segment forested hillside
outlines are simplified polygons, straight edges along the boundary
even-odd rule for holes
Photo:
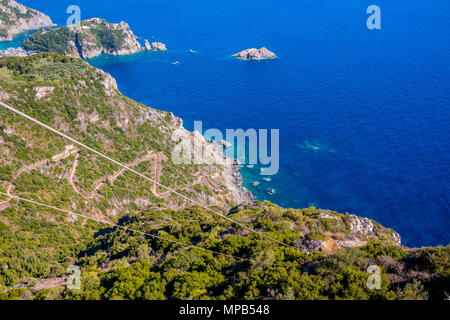
[[[401,246],[398,234],[369,219],[313,208],[298,210],[281,208],[268,202],[252,202],[235,179],[236,168],[218,165],[176,165],[171,160],[171,152],[176,142],[170,138],[175,130],[183,130],[182,121],[171,113],[152,109],[123,96],[118,90],[113,78],[84,61],[51,53],[43,53],[24,58],[0,59],[0,100],[72,137],[172,189],[199,202],[203,206],[222,212],[230,218],[282,243],[272,241],[220,217],[104,159],[5,109],[0,106],[0,191],[10,196],[0,196],[0,299],[426,299],[444,299],[449,293],[450,247],[411,249]],[[81,290],[66,288],[67,270],[72,264],[81,267]],[[370,265],[380,266],[381,288],[371,290],[367,285]],[[18,200],[14,196],[32,200],[85,216],[66,213]]]
[[[64,26],[59,28],[42,31],[34,34],[24,41],[23,46],[26,50],[37,52],[51,52],[69,56],[89,59],[97,56],[101,54],[124,55],[136,53],[144,50],[131,30],[128,24],[124,22],[116,24],[110,23],[103,19],[95,18],[91,18],[93,19],[81,21],[79,26],[75,28]]]

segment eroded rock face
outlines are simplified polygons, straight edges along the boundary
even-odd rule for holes
[[[146,51],[150,51],[152,48],[152,47],[148,40],[146,39],[144,43],[144,47]]]
[[[35,92],[37,100],[38,99],[40,99],[48,95],[49,94],[53,93],[53,92],[55,88],[53,87],[45,86],[43,87],[34,87],[33,89]]]
[[[161,51],[167,51],[166,45],[164,43],[160,42],[152,42],[152,44],[149,43],[148,40],[145,40],[145,44],[144,47],[146,51],[156,51],[154,52]]]
[[[33,53],[22,48],[10,48],[6,50],[0,50],[0,58],[7,57],[25,57],[33,54]]]
[[[93,58],[101,54],[120,55],[127,55],[137,53],[143,50],[137,39],[126,22],[121,22],[117,24],[107,22],[105,19],[93,18],[82,22],[82,26],[76,30],[76,45],[79,50],[79,54],[82,58],[89,59]],[[102,30],[99,32],[111,32],[114,34],[119,33],[122,35],[113,43],[99,42],[99,34],[98,30]]]
[[[25,32],[54,26],[50,18],[46,15],[36,10],[27,7],[15,1],[9,0],[0,1],[0,13],[1,11],[0,20],[0,41],[12,41],[13,37],[17,35]]]
[[[352,234],[367,236],[376,235],[380,232],[376,230],[375,225],[372,220],[363,217],[359,217],[355,215],[350,215],[350,230]],[[391,231],[391,241],[397,245],[401,245],[401,237],[398,233]]]
[[[98,70],[103,76],[102,84],[104,85],[105,90],[105,94],[108,96],[113,96],[118,89],[117,81],[116,81],[114,77],[113,77],[108,73],[107,73],[102,70],[98,69]]]
[[[359,232],[363,234],[369,234],[373,233],[374,229],[374,225],[372,221],[370,219],[358,217],[355,215],[351,215],[351,218],[350,229],[352,233],[357,233]]]
[[[267,48],[263,47],[260,49],[253,48],[245,50],[233,55],[233,57],[236,57],[243,60],[249,60],[256,61],[268,59],[273,59],[277,58],[276,54],[270,51]]]
[[[46,52],[54,52],[72,57],[90,59],[99,56],[100,54],[119,55],[127,55],[137,53],[144,50],[126,22],[112,23],[100,18],[94,18],[82,21],[79,26],[63,27],[40,32],[33,35],[22,44],[24,48],[31,51]],[[58,37],[60,43],[56,47],[53,40]]]

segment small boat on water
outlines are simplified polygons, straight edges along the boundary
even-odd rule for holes
[[[176,61],[171,64],[176,65],[180,64],[180,62],[178,61]]]
[[[270,195],[274,195],[275,193],[275,189],[272,188],[268,190],[268,194]]]
[[[273,180],[270,178],[264,178],[263,180],[267,182],[271,182]]]
[[[251,185],[255,187],[259,185],[260,183],[256,181],[257,182],[253,182]]]
[[[247,168],[252,169],[254,168],[254,165],[248,165]]]

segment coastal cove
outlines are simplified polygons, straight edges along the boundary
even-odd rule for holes
[[[200,19],[191,18],[195,14],[179,0],[168,6],[165,1],[139,1],[127,8],[119,1],[89,3],[83,0],[78,2],[82,9],[83,19],[99,16],[113,22],[125,20],[140,38],[167,43],[169,50],[165,52],[141,52],[134,55],[116,57],[103,55],[87,61],[94,66],[109,72],[117,80],[121,93],[147,105],[172,112],[183,119],[186,129],[192,130],[194,120],[202,120],[205,128],[280,129],[280,173],[267,182],[258,173],[258,168],[241,167],[245,187],[259,200],[267,199],[281,206],[299,208],[314,206],[371,218],[400,233],[406,246],[449,244],[449,157],[450,83],[449,35],[435,32],[446,16],[450,5],[441,1],[434,9],[422,8],[419,1],[413,1],[416,7],[407,14],[401,12],[406,0],[394,4],[382,0],[380,5],[385,9],[383,29],[377,34],[364,29],[364,6],[349,0],[337,5],[331,1],[321,1],[314,4],[291,1],[277,5],[277,15],[272,16],[274,3],[260,1],[257,6],[233,1],[226,3],[203,3],[204,8],[195,13]],[[278,55],[279,59],[254,62],[238,60],[230,56],[245,48],[266,46]],[[59,25],[64,25],[66,0],[50,7],[40,0],[23,2],[46,13]],[[404,23],[420,12],[421,28],[409,30]],[[326,20],[334,11],[346,16],[338,22]],[[231,15],[239,17],[239,21],[229,23]],[[143,18],[152,11],[152,22]],[[277,190],[272,196],[267,193],[270,188]],[[106,4],[99,13],[99,3]]]
[[[0,42],[0,50],[6,50],[10,48],[20,48],[24,40],[30,36],[33,32],[29,32],[27,33],[18,35],[13,38],[13,41]]]

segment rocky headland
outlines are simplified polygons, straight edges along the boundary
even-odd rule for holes
[[[50,18],[46,15],[36,10],[27,7],[15,1],[9,0],[0,1],[0,41],[12,41],[14,36],[30,31],[54,26]]]
[[[259,49],[253,48],[244,50],[238,53],[233,55],[233,57],[236,57],[243,60],[260,61],[259,60],[273,59],[277,58],[276,54],[273,52],[264,47],[263,47]]]
[[[69,27],[65,26],[60,28],[42,31],[32,35],[29,39],[25,40],[23,44],[24,49],[36,52],[52,52],[72,57],[87,59],[96,57],[102,54],[115,55],[125,55],[134,54],[145,50],[152,51],[162,51],[167,50],[165,45],[160,42],[153,42],[151,45],[146,39],[144,47],[139,43],[136,36],[132,31],[126,22],[115,23],[111,23],[104,19],[96,18],[82,21],[80,27]]]

